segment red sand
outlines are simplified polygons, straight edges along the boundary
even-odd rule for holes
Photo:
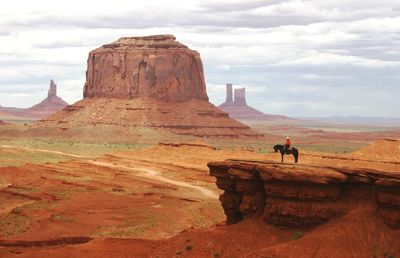
[[[268,225],[256,219],[229,226],[223,225],[225,217],[219,201],[211,195],[220,193],[206,167],[207,161],[234,158],[280,161],[280,154],[274,153],[263,155],[248,151],[223,151],[201,146],[164,146],[134,151],[122,151],[93,160],[79,160],[43,165],[28,165],[21,167],[1,168],[0,195],[0,257],[197,257],[374,257],[396,257],[400,255],[400,231],[390,229],[374,216],[374,207],[356,198],[350,212],[318,227],[302,229],[282,228]],[[303,153],[300,157],[301,163],[342,166],[353,168],[379,168],[389,172],[400,172],[400,164],[394,160],[375,161],[366,157],[360,158],[350,155],[323,155],[316,153]],[[291,161],[291,157],[285,156],[287,162]]]

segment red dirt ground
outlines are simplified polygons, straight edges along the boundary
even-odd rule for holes
[[[30,164],[20,167],[0,168],[0,257],[396,257],[400,255],[400,231],[390,229],[376,218],[373,205],[363,201],[364,197],[355,198],[350,212],[318,227],[302,229],[283,228],[269,225],[256,219],[229,226],[223,225],[225,216],[217,198],[220,192],[215,185],[214,178],[208,175],[207,162],[232,158],[280,161],[280,154],[272,153],[265,155],[243,150],[232,151],[218,150],[205,146],[189,145],[172,146],[164,145],[138,150],[126,150],[92,160],[79,159],[54,164],[36,165]],[[400,161],[384,154],[375,146],[350,155],[330,155],[308,152],[301,152],[300,162],[307,164],[343,166],[349,168],[378,168],[389,173],[400,173]],[[398,147],[398,142],[392,141],[384,149]],[[380,159],[376,161],[373,150],[380,154]],[[286,156],[285,161],[292,162],[292,157]]]

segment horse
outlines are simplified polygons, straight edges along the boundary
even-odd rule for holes
[[[280,151],[282,157],[282,161],[280,162],[283,162],[283,157],[285,154],[288,155],[292,154],[293,155],[295,159],[295,163],[299,162],[298,161],[299,154],[298,149],[294,148],[289,149],[285,151],[285,146],[280,144],[278,144],[274,146],[274,151],[277,152],[278,152],[279,149],[279,153]]]

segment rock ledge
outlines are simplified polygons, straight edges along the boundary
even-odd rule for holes
[[[371,202],[376,209],[376,213],[390,228],[400,228],[400,173],[390,173],[382,171],[363,169],[352,169],[316,166],[284,164],[271,162],[228,160],[224,162],[209,162],[210,175],[217,177],[216,185],[225,192],[219,197],[227,218],[227,224],[232,224],[254,216],[263,216],[265,221],[270,224],[297,227],[312,226],[324,223],[337,216],[345,214],[355,205],[360,202]]]

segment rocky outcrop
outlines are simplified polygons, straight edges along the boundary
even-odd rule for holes
[[[45,117],[50,115],[64,108],[69,104],[66,102],[61,98],[57,96],[57,86],[51,78],[48,93],[48,97],[38,104],[32,107],[27,110],[28,112],[33,114],[34,113],[41,114],[37,117]]]
[[[48,96],[49,98],[56,97],[57,95],[57,86],[53,80],[51,78],[50,83],[50,87],[48,92]]]
[[[202,64],[199,53],[176,41],[173,35],[157,35],[145,37],[126,37],[105,45],[89,53],[88,64],[84,89],[84,99],[64,109],[53,116],[45,119],[34,125],[34,127],[46,127],[59,128],[65,131],[71,128],[110,127],[114,130],[123,131],[127,128],[136,128],[140,133],[146,128],[167,130],[175,134],[205,137],[227,137],[231,138],[248,137],[258,137],[263,136],[252,130],[247,126],[233,119],[210,103],[207,96]]]
[[[272,115],[263,113],[248,105],[247,104],[246,96],[245,92],[245,88],[238,88],[234,89],[234,99],[232,95],[233,90],[231,82],[226,85],[226,101],[217,107],[225,112],[229,114],[229,116],[236,119],[245,120],[252,120],[256,121],[261,120],[293,120],[293,119],[285,116],[277,115]]]
[[[170,102],[181,102],[196,99],[208,100],[205,84],[202,61],[198,52],[191,50],[186,46],[176,41],[174,36],[170,35],[156,35],[158,36],[138,37],[125,37],[90,52],[88,60],[87,78],[84,89],[84,98],[91,98],[97,97],[108,98],[130,99],[138,97],[149,97]]]
[[[232,85],[231,83],[227,83],[226,86],[226,99],[225,104],[232,104],[233,102],[233,98]]]
[[[219,197],[227,218],[227,224],[236,223],[244,219],[255,216],[262,216],[267,223],[277,225],[297,227],[312,226],[324,223],[337,216],[345,214],[357,204],[357,198],[372,202],[376,209],[376,214],[389,226],[393,228],[400,228],[400,174],[365,169],[361,170],[352,170],[340,168],[286,164],[267,162],[228,160],[224,162],[209,162],[210,175],[215,176],[217,186],[225,192]]]
[[[36,119],[40,119],[49,116],[62,109],[68,105],[63,99],[57,96],[57,86],[51,78],[48,93],[48,97],[39,103],[29,108],[24,109],[16,108],[0,107],[0,111],[9,114],[19,117],[27,117]]]
[[[385,223],[393,228],[400,228],[400,178],[393,180],[383,178],[376,181],[377,189],[376,200],[378,204],[378,214],[383,218]]]
[[[245,89],[244,87],[242,88],[236,88],[234,92],[234,105],[239,106],[247,106],[247,104],[245,94]]]

